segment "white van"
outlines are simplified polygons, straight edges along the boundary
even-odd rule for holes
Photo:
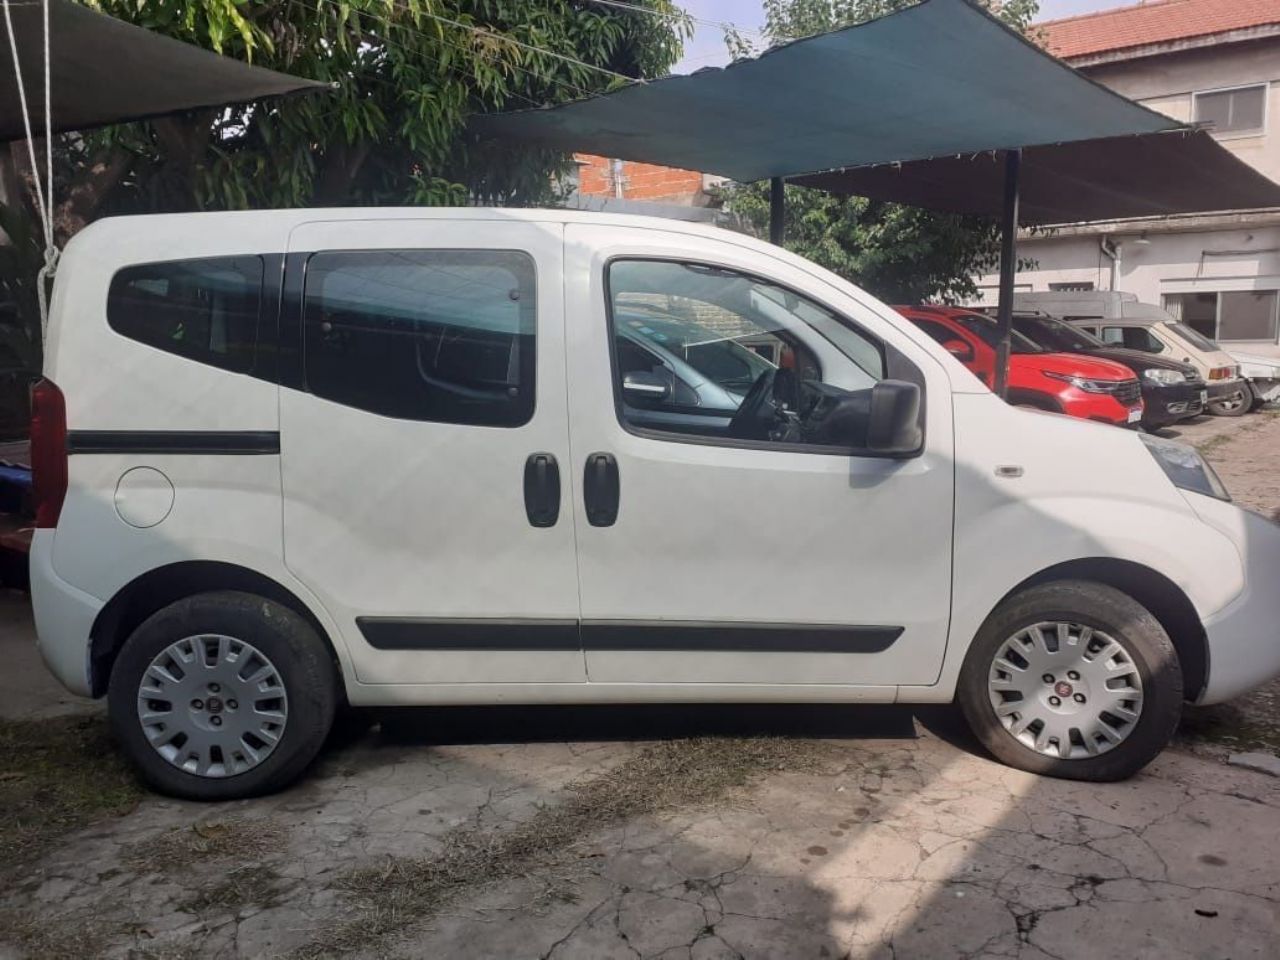
[[[39,510],[30,572],[40,647],[52,671],[75,693],[107,697],[117,740],[155,789],[192,798],[234,798],[285,786],[315,757],[338,705],[757,701],[959,703],[983,744],[1005,763],[1046,774],[1103,781],[1133,774],[1168,742],[1184,699],[1207,704],[1234,696],[1280,673],[1280,529],[1232,505],[1213,472],[1192,449],[1108,427],[1007,406],[926,334],[857,288],[807,261],[745,236],[672,221],[554,211],[360,209],[177,215],[102,220],[74,238],[60,262],[32,436]]]

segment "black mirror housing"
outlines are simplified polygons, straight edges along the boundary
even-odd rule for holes
[[[919,452],[923,444],[923,433],[919,420],[921,404],[921,390],[917,384],[899,380],[884,380],[875,384],[871,391],[869,416],[865,446],[870,453],[888,456],[909,456]]]

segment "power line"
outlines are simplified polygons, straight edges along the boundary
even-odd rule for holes
[[[561,85],[580,97],[587,97],[593,95],[592,91],[586,90],[563,78],[547,73],[540,73],[514,61],[501,59],[496,52],[465,47],[445,36],[433,36],[404,23],[397,22],[369,11],[360,11],[360,15],[422,37],[433,42],[445,43],[462,52],[484,56],[501,65],[507,66],[541,82]],[[379,42],[388,44],[403,51],[423,56],[443,67],[442,61],[415,47],[410,47],[389,37],[380,37]],[[515,91],[508,91],[509,94],[535,107],[543,105],[536,101]],[[338,0],[316,0],[316,2],[338,7]],[[371,78],[388,83],[392,82],[379,78]],[[320,7],[316,6],[315,10],[320,11]],[[307,0],[299,0],[305,4]]]
[[[667,12],[621,0],[586,0],[589,2],[620,9],[628,10],[664,19],[687,19],[691,21],[709,26],[717,27],[723,30],[727,28],[740,33],[747,33],[761,38],[765,36],[761,31],[744,27],[730,21],[719,21],[696,16],[680,8],[676,8],[679,12]]]

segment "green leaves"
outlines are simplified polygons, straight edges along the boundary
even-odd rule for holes
[[[99,155],[123,145],[134,157],[125,176],[101,201],[99,213],[329,204],[465,202],[473,194],[495,201],[552,199],[552,176],[567,165],[564,156],[509,146],[502,156],[470,139],[465,127],[470,114],[554,103],[605,90],[617,82],[613,74],[647,78],[665,72],[679,57],[688,22],[668,0],[632,0],[669,15],[662,17],[581,0],[81,0],[106,13],[199,46],[274,69],[339,84],[335,91],[228,108],[210,125],[205,114],[165,122],[183,127],[181,150],[151,122],[122,126],[84,136],[85,149],[65,153],[62,176],[73,183]]]

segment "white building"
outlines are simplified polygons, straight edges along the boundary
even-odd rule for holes
[[[1126,96],[1183,121],[1208,123],[1222,145],[1275,181],[1280,181],[1280,0],[1161,0],[1040,24],[1039,42],[1086,75]],[[1161,305],[1202,332],[1231,346],[1280,356],[1280,208],[1222,215],[1202,215],[1080,224],[1022,236],[1019,255],[1036,263],[1016,277],[1018,290],[1114,289],[1136,294],[1140,300]],[[979,279],[984,303],[995,303],[995,274]]]

